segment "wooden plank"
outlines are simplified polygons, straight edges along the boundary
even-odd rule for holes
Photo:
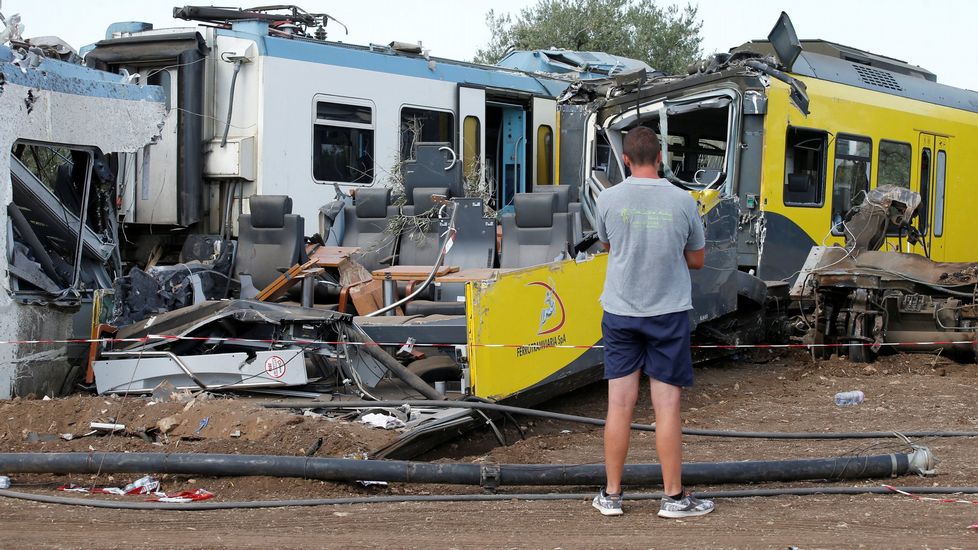
[[[400,265],[373,271],[372,275],[375,280],[382,280],[387,278],[388,273],[393,280],[404,281],[422,280],[426,279],[434,266],[414,266]],[[443,276],[460,271],[458,266],[441,266],[436,273],[436,276]]]
[[[350,287],[350,297],[357,311],[358,315],[363,316],[378,310],[383,306],[383,298],[382,281],[375,280]],[[395,315],[404,315],[402,308],[396,308]]]
[[[360,250],[360,247],[328,246],[320,246],[313,249],[306,249],[310,260],[314,260],[319,267],[338,267],[341,263]]]
[[[476,268],[462,270],[443,276],[436,277],[436,281],[446,283],[457,283],[473,281],[491,280],[495,278],[500,274],[506,273],[514,270],[511,269]]]
[[[316,260],[310,260],[303,264],[296,264],[287,271],[278,277],[259,292],[255,299],[261,301],[272,301],[282,296],[291,288],[303,278],[305,274],[317,266]]]

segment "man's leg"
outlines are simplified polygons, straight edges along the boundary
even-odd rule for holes
[[[656,451],[661,465],[663,481],[663,488],[666,495],[675,495],[681,492],[683,487],[681,478],[682,456],[682,441],[680,407],[681,388],[655,379],[650,379],[651,385],[651,395],[655,417],[655,425]]]
[[[606,493],[617,494],[621,492],[621,478],[628,451],[630,438],[630,426],[632,421],[634,408],[637,401],[640,377],[640,372],[636,371],[623,377],[608,380],[608,409],[604,431],[604,441],[605,463],[607,481],[606,486]]]

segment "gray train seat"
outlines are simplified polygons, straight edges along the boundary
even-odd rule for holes
[[[524,267],[548,263],[561,256],[565,256],[567,250],[570,220],[570,214],[557,211],[557,196],[553,193],[518,193],[514,199],[514,212],[502,214],[502,248],[500,260],[500,268]]]
[[[492,268],[495,264],[496,242],[496,230],[497,224],[494,218],[484,218],[484,201],[479,198],[453,198],[456,210],[455,222],[456,232],[453,244],[444,261],[445,265],[457,266],[461,269]],[[409,314],[428,315],[438,314],[449,315],[463,315],[465,311],[464,297],[465,283],[435,283],[432,286],[425,299],[412,301],[405,305],[405,312]],[[448,230],[449,220],[438,218],[436,231],[438,238]]]
[[[408,219],[407,226],[400,236],[399,251],[396,264],[400,265],[431,266],[435,264],[440,249],[439,244],[441,234],[439,220],[437,216],[439,206],[432,198],[433,194],[446,196],[449,192],[447,188],[418,187],[413,190],[413,197],[412,204],[402,206],[401,211],[403,216],[422,216],[426,218],[421,221],[427,221],[427,227],[423,229],[412,221]]]
[[[353,259],[370,271],[387,266],[393,257],[398,238],[387,231],[390,219],[397,215],[397,207],[391,205],[389,188],[363,188],[356,191],[353,205],[344,206],[344,232],[341,245],[361,247],[361,251],[353,255]]]
[[[569,242],[576,244],[583,238],[583,227],[581,203],[573,201],[573,185],[538,185],[533,187],[533,192],[538,193],[554,193],[557,197],[557,211],[570,214],[570,220],[568,238]]]
[[[238,246],[234,269],[235,276],[241,280],[241,298],[253,298],[259,291],[277,278],[281,272],[304,260],[304,221],[302,217],[292,213],[292,199],[287,196],[265,195],[254,195],[249,198],[249,214],[244,214],[239,217],[239,227]]]

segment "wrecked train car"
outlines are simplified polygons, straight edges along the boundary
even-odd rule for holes
[[[87,68],[59,58],[61,49],[24,42],[16,31],[10,38],[12,46],[0,46],[0,194],[4,208],[0,210],[0,271],[4,276],[5,291],[0,296],[0,399],[20,395],[59,395],[69,391],[78,377],[80,348],[15,342],[90,337],[93,295],[100,289],[108,289],[122,268],[118,251],[120,233],[116,221],[116,189],[135,184],[125,176],[135,154],[157,139],[164,114],[164,97],[160,87],[135,85],[126,77]],[[74,55],[64,49],[65,58]]]
[[[652,127],[662,137],[665,177],[701,197],[704,206],[737,200],[737,265],[744,271],[753,270],[765,281],[794,281],[812,246],[844,243],[843,216],[875,186],[890,184],[904,187],[920,194],[923,200],[915,224],[921,239],[892,234],[885,249],[922,254],[938,261],[967,261],[975,258],[971,239],[978,229],[978,220],[969,214],[978,206],[978,199],[968,188],[968,178],[978,170],[978,157],[966,153],[978,140],[978,93],[937,83],[934,73],[898,60],[820,40],[798,40],[785,14],[767,41],[752,41],[691,68],[690,75],[672,76],[623,72],[608,78],[576,83],[563,99],[561,121],[561,174],[565,182],[580,181],[583,211],[590,220],[597,193],[627,176],[620,159],[622,133],[639,124]]]
[[[902,187],[883,185],[870,191],[862,202],[845,215],[846,243],[844,247],[813,247],[791,292],[793,298],[813,301],[815,305],[807,337],[817,356],[827,356],[835,352],[848,355],[854,361],[871,362],[883,348],[911,351],[937,351],[971,360],[978,358],[978,310],[975,299],[978,288],[978,262],[939,262],[919,255],[895,251],[880,251],[889,234],[917,231],[910,223],[922,202],[920,195]]]
[[[496,210],[511,209],[514,194],[556,182],[557,132],[555,99],[567,83],[511,70],[434,57],[418,44],[356,45],[326,40],[326,27],[340,24],[325,14],[311,14],[291,5],[249,10],[188,6],[174,9],[174,17],[201,24],[184,28],[155,29],[147,23],[114,23],[85,56],[87,65],[116,72],[141,73],[140,81],[163,86],[169,107],[161,141],[140,154],[136,167],[138,184],[120,190],[120,213],[134,246],[123,252],[135,262],[145,264],[155,247],[177,251],[188,233],[236,235],[238,215],[248,212],[250,195],[287,195],[293,198],[296,213],[312,224],[335,193],[398,186],[403,178],[424,177],[431,171],[460,171],[469,189],[482,188]],[[402,177],[404,163],[418,159],[415,142],[440,143],[426,163]],[[460,187],[452,195],[464,196]]]

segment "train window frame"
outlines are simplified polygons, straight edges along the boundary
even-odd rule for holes
[[[827,151],[829,142],[829,132],[825,130],[816,128],[793,126],[789,125],[786,130],[785,139],[785,157],[782,193],[783,204],[787,207],[822,208],[825,204],[826,177],[828,157]],[[792,164],[790,168],[794,170],[794,149],[813,140],[818,140],[820,149],[806,148],[812,151],[820,152],[819,157],[816,162],[817,173],[814,183],[814,200],[795,200],[788,195],[797,191],[790,191],[789,175],[793,175],[798,172],[789,172],[789,158]],[[790,140],[792,132],[807,135],[803,135],[795,141]],[[792,155],[789,157],[789,143],[793,144],[790,148]]]
[[[401,162],[414,160],[414,145],[417,141],[428,142],[449,143],[451,148],[455,151],[457,142],[456,115],[452,110],[421,105],[411,104],[402,104],[399,110],[397,133],[398,153]],[[422,136],[418,139],[413,141],[407,138],[408,129],[406,126],[405,111],[411,110],[428,115],[433,113],[440,116],[447,116],[447,124],[444,124],[444,135],[440,134],[434,138],[428,140],[423,134],[425,129],[422,125]]]
[[[338,183],[346,185],[371,186],[376,180],[376,107],[373,101],[364,99],[318,94],[313,97],[312,108],[312,149],[310,169],[313,181],[320,184],[329,184]],[[347,138],[351,143],[350,151],[354,149],[352,142],[362,143],[363,154],[359,158],[370,162],[356,169],[362,175],[354,177],[352,169],[348,177],[339,177],[331,179],[323,171],[323,155],[318,154],[326,144],[330,132],[349,132]],[[351,108],[346,114],[341,113],[335,116],[320,112],[320,103]],[[367,121],[361,116],[366,111],[368,115]]]
[[[480,158],[482,146],[481,142],[482,134],[481,126],[482,124],[480,117],[473,115],[468,115],[463,117],[462,128],[462,147],[463,175],[466,181],[470,183],[480,181],[484,163],[483,159]]]
[[[836,221],[836,204],[838,177],[838,171],[840,167],[840,161],[858,162],[863,161],[868,162],[864,193],[868,193],[871,188],[873,157],[873,141],[871,137],[852,134],[838,134],[835,138],[835,142],[833,159],[832,200],[830,204],[830,221],[832,234],[838,236],[843,235],[842,223],[846,214],[857,202],[858,196],[850,191],[848,200],[849,204],[840,214]],[[839,152],[843,142],[851,142],[867,144],[865,157],[855,153]]]
[[[941,237],[943,234],[944,216],[944,208],[946,197],[947,152],[943,149],[938,149],[935,162],[935,184],[933,225],[934,225],[934,237]]]
[[[877,146],[877,174],[875,184],[876,187],[883,185],[893,185],[909,189],[911,188],[913,169],[912,171],[913,151],[913,146],[909,142],[881,139]],[[884,156],[884,146],[890,147],[897,146],[905,148],[907,153],[906,160],[906,170],[905,174],[906,180],[906,184],[898,184],[887,181],[881,181],[884,172],[884,168],[890,164],[888,160],[895,152],[887,152]]]
[[[17,297],[52,295],[63,295],[66,290],[81,290],[86,283],[82,279],[84,256],[84,233],[95,230],[88,213],[96,199],[93,195],[96,148],[70,144],[23,139],[13,143],[8,159],[12,165],[16,159],[27,173],[27,177],[18,184],[21,177],[11,168],[11,184],[10,205],[20,210],[28,223],[38,232],[36,236],[45,253],[57,260],[54,265],[70,272],[59,272],[63,280],[58,282],[50,274],[42,276],[52,287],[48,290],[21,279],[11,272],[8,279],[9,291]],[[58,234],[52,217],[67,224],[80,223],[71,233]],[[27,236],[15,234],[11,226],[8,238],[12,242],[31,247]],[[68,195],[62,185],[74,186],[76,205],[67,205]],[[47,152],[47,158],[42,162],[40,152]],[[80,166],[75,165],[76,159],[85,162]],[[53,208],[55,202],[61,211]],[[83,175],[83,180],[73,179]],[[27,158],[28,149],[32,155]]]

